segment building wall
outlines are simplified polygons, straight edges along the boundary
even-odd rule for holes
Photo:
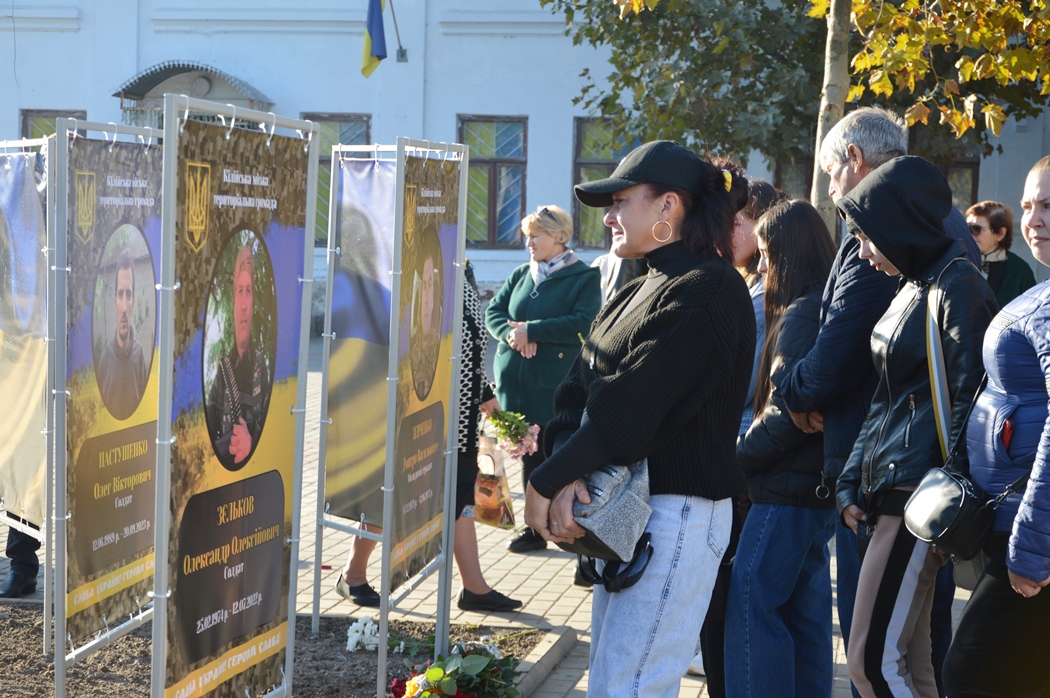
[[[294,4],[279,0],[82,0],[40,7],[25,0],[16,0],[12,22],[10,5],[0,9],[0,139],[19,136],[21,109],[85,110],[92,121],[121,122],[120,100],[111,96],[119,86],[139,72],[166,60],[183,59],[211,65],[255,87],[275,102],[274,112],[296,117],[306,112],[370,114],[372,140],[390,144],[400,135],[440,142],[457,141],[457,114],[528,116],[526,210],[553,203],[571,211],[574,119],[587,113],[572,103],[583,83],[579,73],[587,67],[598,77],[608,72],[605,52],[574,45],[565,32],[564,20],[533,0],[392,0],[408,62],[396,62],[397,41],[389,4],[385,17],[388,58],[367,80],[360,73],[366,1],[300,0]],[[1044,118],[1005,126],[1002,140],[1004,151],[981,162],[979,195],[1017,205],[1027,170],[1040,155],[1050,152],[1050,120]],[[498,285],[511,269],[528,259],[523,250],[468,250],[483,285]],[[751,172],[772,180],[772,170],[759,157],[751,158]],[[1032,260],[1018,235],[1014,251]],[[1046,269],[1035,264],[1040,279],[1047,276]],[[588,262],[597,252],[581,253]]]

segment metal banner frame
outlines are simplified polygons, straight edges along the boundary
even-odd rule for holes
[[[396,309],[400,308],[401,283],[392,284],[388,389],[387,458],[383,488],[384,498],[383,520],[384,542],[382,556],[381,596],[379,634],[382,639],[388,636],[389,607],[398,603],[435,571],[439,572],[437,613],[435,639],[435,657],[447,653],[450,607],[454,528],[449,522],[454,501],[458,446],[458,412],[462,322],[462,286],[464,273],[466,177],[469,163],[468,147],[464,145],[439,143],[445,148],[435,148],[430,141],[398,137],[396,146],[397,160],[393,269],[395,281],[402,275],[405,195],[405,165],[409,152],[434,152],[455,153],[462,157],[457,228],[457,256],[453,263],[455,268],[455,308],[452,334],[453,346],[449,402],[450,407],[445,450],[445,485],[441,553],[405,585],[406,589],[391,602],[391,555],[396,437],[397,377],[400,324]],[[388,647],[381,641],[378,648],[377,697],[385,695]]]
[[[47,347],[45,399],[45,427],[41,435],[46,439],[45,484],[43,519],[39,530],[24,523],[24,516],[17,520],[5,515],[0,520],[11,529],[16,529],[41,541],[43,550],[43,592],[44,596],[43,619],[43,654],[49,654],[51,646],[51,636],[47,629],[51,627],[53,572],[52,566],[53,542],[51,521],[53,516],[54,443],[54,410],[55,346],[53,340],[56,334],[52,304],[55,273],[50,265],[51,255],[55,248],[54,236],[55,230],[55,179],[53,175],[54,153],[54,136],[48,145],[49,138],[27,139],[0,141],[0,147],[6,152],[13,148],[25,153],[32,148],[46,148],[46,183],[47,187],[45,216],[47,235],[46,247],[38,251],[44,256],[47,270],[45,310],[47,318],[45,341]],[[0,509],[4,509],[2,497],[0,499]]]
[[[56,122],[56,144],[54,157],[49,159],[49,178],[54,180],[55,205],[51,207],[54,225],[54,264],[48,267],[54,278],[54,311],[49,319],[49,331],[54,330],[48,345],[55,344],[53,394],[55,399],[52,441],[54,466],[54,534],[55,539],[54,628],[55,696],[61,698],[65,695],[65,670],[82,659],[151,620],[153,615],[152,605],[148,604],[119,625],[108,627],[93,640],[66,653],[66,594],[67,521],[72,517],[65,504],[68,497],[66,471],[68,465],[65,444],[66,422],[66,402],[70,394],[66,384],[66,364],[68,359],[67,324],[67,280],[70,269],[67,256],[68,196],[68,154],[81,134],[90,131],[102,132],[107,140],[116,141],[118,135],[129,136],[140,141],[144,148],[151,147],[156,134],[154,129],[86,121],[60,117]]]
[[[331,196],[327,252],[326,310],[323,337],[322,386],[318,458],[312,632],[319,632],[320,603],[324,529],[328,528],[383,543],[379,634],[382,639],[388,636],[389,611],[435,572],[439,572],[435,646],[435,657],[447,653],[449,635],[454,535],[454,516],[449,516],[455,506],[456,464],[458,441],[459,384],[462,331],[462,291],[464,270],[466,219],[466,192],[470,149],[466,145],[431,142],[398,137],[396,145],[335,145],[332,149],[332,192],[337,191],[343,154],[373,154],[375,160],[396,158],[394,239],[392,261],[391,308],[387,383],[388,389],[386,451],[383,491],[383,534],[376,534],[338,521],[325,510],[326,427],[332,424],[327,411],[331,341],[335,338],[331,328],[332,298],[336,257],[343,252],[335,243],[336,195]],[[444,507],[440,554],[404,585],[398,596],[391,600],[390,575],[394,481],[395,417],[399,332],[400,283],[404,221],[405,162],[410,153],[432,155],[437,159],[453,158],[461,161],[456,244],[454,314],[452,333],[452,375],[449,400],[449,422],[446,426]],[[385,696],[388,647],[381,641],[378,648],[377,696]]]
[[[384,537],[334,520],[328,516],[325,500],[327,441],[327,426],[333,424],[328,415],[329,365],[332,340],[336,338],[331,326],[332,322],[333,290],[336,259],[342,252],[340,247],[335,244],[335,223],[338,205],[336,193],[339,189],[335,185],[340,179],[343,153],[374,153],[374,160],[387,159],[396,152],[396,146],[369,146],[336,144],[332,146],[330,180],[329,221],[326,257],[325,317],[322,334],[322,366],[317,473],[316,521],[314,555],[314,572],[311,627],[311,634],[316,635],[319,631],[321,585],[322,581],[323,535],[325,527],[384,544]]]
[[[257,123],[265,126],[299,131],[309,150],[307,177],[304,255],[304,269],[298,280],[304,288],[302,295],[296,405],[292,409],[296,416],[292,510],[292,530],[285,540],[290,547],[288,625],[283,681],[266,695],[276,698],[292,696],[292,688],[296,609],[297,567],[299,546],[307,373],[308,369],[310,310],[311,302],[313,231],[315,226],[319,140],[319,127],[316,123],[174,94],[165,94],[164,115],[161,277],[159,287],[160,363],[155,531],[155,549],[167,550],[170,526],[169,511],[171,464],[174,352],[174,294],[180,286],[175,276],[175,228],[177,171],[177,149],[181,123],[192,112]],[[173,591],[167,585],[169,570],[167,555],[155,555],[153,600],[154,608],[152,674],[152,697],[163,698],[167,639],[167,605]]]

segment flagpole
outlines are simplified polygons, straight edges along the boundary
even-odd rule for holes
[[[407,62],[407,53],[401,43],[396,15],[394,8],[393,0],[388,0],[390,5],[392,17],[395,29],[395,33],[398,43],[397,62]]]

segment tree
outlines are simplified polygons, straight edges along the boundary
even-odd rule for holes
[[[997,136],[1008,117],[1023,118],[1039,116],[1050,95],[1050,11],[1045,0],[905,0],[893,3],[882,0],[853,0],[854,24],[861,44],[851,63],[856,80],[846,101],[858,100],[868,95],[877,99],[897,98],[907,108],[905,114],[909,124],[928,124],[930,113],[939,112],[939,122],[959,138],[974,128],[983,146],[990,146],[989,134]],[[823,16],[829,0],[812,0],[814,16]],[[977,122],[978,108],[983,120]]]
[[[809,0],[783,0],[774,9],[770,3],[729,0],[623,0],[620,7],[609,0],[540,0],[541,4],[564,13],[573,27],[574,43],[610,47],[612,71],[605,85],[587,70],[583,74],[587,81],[578,101],[607,120],[617,137],[628,143],[666,137],[700,149],[743,159],[754,149],[774,159],[786,159],[811,154],[820,86],[813,78],[821,69],[826,28],[805,14],[811,9]]]
[[[819,148],[828,132],[842,118],[849,86],[848,68],[849,60],[848,42],[850,11],[850,0],[831,0],[827,21],[827,35],[825,53],[824,75],[815,146],[815,162],[810,200],[817,208],[828,227],[828,231],[835,231],[837,223],[835,206],[828,193],[828,178],[819,163]]]

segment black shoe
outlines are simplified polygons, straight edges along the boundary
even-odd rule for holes
[[[519,553],[526,553],[535,551],[544,550],[547,546],[547,542],[538,532],[531,528],[527,527],[507,544],[507,548],[510,552]]]
[[[463,588],[459,596],[457,604],[461,610],[498,612],[514,610],[522,606],[522,601],[511,599],[493,589],[485,594],[476,594]]]
[[[12,570],[10,571],[0,587],[0,598],[21,598],[32,594],[36,592],[37,584],[37,579],[35,576],[31,577],[24,573]]]
[[[339,574],[336,581],[335,589],[338,595],[360,606],[367,607],[376,607],[380,606],[380,596],[367,582],[360,585],[351,586],[346,582],[341,574]]]
[[[593,588],[593,583],[584,577],[580,569],[579,562],[577,562],[574,575],[574,580],[573,584],[580,587],[589,588]]]

